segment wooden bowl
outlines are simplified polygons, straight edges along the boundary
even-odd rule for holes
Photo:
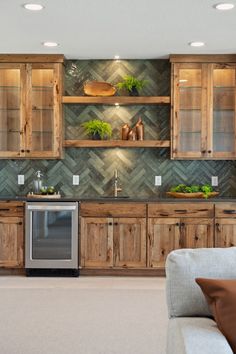
[[[189,193],[172,192],[166,192],[167,195],[174,198],[205,198],[204,194],[203,192]],[[215,197],[219,195],[219,192],[212,192],[208,194],[208,198],[210,198]]]
[[[99,96],[103,97],[110,96],[114,96],[116,92],[116,88],[112,85],[108,83],[104,82],[94,81],[89,81],[84,84],[84,91],[85,95],[90,96]]]

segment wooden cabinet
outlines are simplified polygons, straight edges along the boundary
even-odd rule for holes
[[[158,204],[148,204],[148,243],[147,247],[148,255],[148,266],[154,268],[159,268],[164,269],[166,258],[170,251],[181,248],[213,247],[213,222],[214,210],[212,204],[200,203],[193,204],[187,203],[162,203]]]
[[[220,204],[216,204],[215,209],[215,247],[227,247],[236,246],[236,203],[218,203]]]
[[[146,205],[141,203],[81,203],[81,243],[80,247],[81,251],[81,267],[107,268],[116,267],[135,267],[139,268],[146,267]]]
[[[24,260],[23,256],[24,232],[24,212],[23,203],[15,202],[0,202],[0,267],[7,268],[23,268]]]
[[[236,159],[236,108],[235,104],[236,98],[236,55],[201,56],[173,55],[169,58],[172,64],[172,145],[171,157],[174,159]]]
[[[0,158],[57,158],[61,157],[62,141],[61,121],[62,117],[61,107],[62,87],[62,69],[63,55],[0,55]]]

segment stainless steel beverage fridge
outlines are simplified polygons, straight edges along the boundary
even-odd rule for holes
[[[26,226],[25,249],[25,266],[27,275],[78,275],[78,202],[48,202],[30,202],[26,203]]]

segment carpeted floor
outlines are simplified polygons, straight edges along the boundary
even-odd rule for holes
[[[149,354],[165,354],[167,318],[164,285],[166,281],[162,278],[83,277],[77,278],[36,278],[14,277],[0,277],[0,354]]]

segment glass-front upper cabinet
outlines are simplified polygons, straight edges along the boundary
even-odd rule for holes
[[[213,157],[230,157],[228,156],[236,157],[236,131],[235,126],[236,114],[235,110],[236,106],[235,96],[236,97],[235,83],[236,75],[236,65],[213,65],[212,71],[213,89],[213,104],[212,108],[213,122],[213,134],[211,143],[213,147]]]
[[[51,56],[27,56],[26,59],[22,56],[18,55],[15,59],[25,59],[26,63],[0,63],[0,158],[61,158],[62,143],[61,122],[62,118],[61,107],[62,85],[62,67],[63,55],[56,58],[59,62],[53,63],[49,62]],[[14,60],[13,56],[9,56],[5,57],[0,55],[0,62],[9,59]],[[30,59],[36,62],[29,63]],[[48,62],[43,63],[44,59]],[[37,60],[42,61],[38,64]]]
[[[24,75],[24,65],[20,64],[0,64],[0,157],[16,157],[20,155],[20,150],[24,148],[22,138],[24,109],[22,105],[22,100],[24,99],[23,92],[22,78]]]
[[[172,64],[172,144],[171,158],[175,159],[236,159],[236,85],[236,55],[229,56],[230,63],[223,62],[228,56],[204,56],[206,55],[190,56],[189,59],[194,62],[188,62],[188,55],[184,56],[173,56],[171,60]],[[213,63],[214,59],[220,60],[220,63]]]
[[[206,133],[207,129],[205,115],[206,117],[206,99],[207,99],[205,90],[206,84],[204,74],[204,67],[200,64],[176,64],[174,68],[174,90],[172,98],[174,101],[174,112],[172,124],[173,133],[172,148],[173,157],[184,158],[199,158],[206,153]]]

